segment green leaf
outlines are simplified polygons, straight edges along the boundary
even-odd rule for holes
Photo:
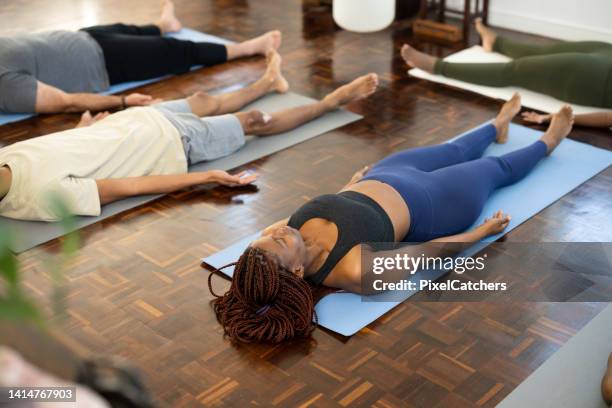
[[[0,298],[0,319],[15,321],[27,321],[42,324],[43,320],[39,310],[33,302],[21,296],[12,296],[8,298]]]
[[[47,198],[51,205],[52,211],[58,216],[60,220],[59,222],[62,228],[67,234],[62,241],[62,251],[65,256],[75,254],[80,246],[80,241],[78,233],[76,232],[77,228],[76,219],[72,214],[65,202],[60,195],[54,193],[50,193]]]
[[[42,325],[44,316],[35,303],[23,294],[20,283],[20,275],[18,259],[10,250],[10,245],[12,237],[11,232],[0,222],[0,284],[5,281],[5,290],[0,292],[0,319],[32,322]],[[74,232],[77,228],[76,221],[59,195],[50,193],[47,198],[55,213],[60,219],[60,225],[67,234],[61,241],[61,254],[44,262],[53,279],[53,291],[51,295],[51,300],[55,314],[61,316],[66,306],[66,292],[65,281],[63,273],[69,260],[78,250],[80,246],[80,241],[78,233]]]
[[[6,227],[0,224],[0,275],[5,278],[9,285],[14,286],[18,284],[18,266],[16,256],[9,250],[9,244],[11,240],[11,231]]]

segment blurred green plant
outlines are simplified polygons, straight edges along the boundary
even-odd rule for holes
[[[45,318],[39,306],[23,291],[19,261],[16,255],[10,249],[15,235],[7,226],[0,223],[0,319],[16,322],[33,323],[41,326],[45,326]],[[80,246],[79,236],[76,230],[76,220],[71,214],[65,202],[57,195],[49,195],[48,199],[51,203],[54,211],[60,218],[59,224],[66,233],[61,242],[61,249],[59,254],[44,261],[44,263],[52,278],[53,286],[51,297],[51,304],[56,315],[62,315],[65,309],[66,287],[63,272],[71,258],[76,254]]]

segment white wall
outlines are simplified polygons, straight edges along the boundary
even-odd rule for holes
[[[545,36],[567,40],[596,40],[612,42],[612,0],[490,0],[489,23],[492,25]],[[450,7],[462,9],[464,4],[462,0],[446,0]]]

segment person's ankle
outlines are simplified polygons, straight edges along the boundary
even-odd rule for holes
[[[495,128],[496,129],[496,133],[498,134],[505,129],[506,126],[508,126],[508,122],[507,122],[503,120],[498,117],[497,117],[493,120],[492,124]]]
[[[339,108],[339,106],[334,97],[330,94],[327,94],[321,101],[325,109],[329,111],[334,110]]]

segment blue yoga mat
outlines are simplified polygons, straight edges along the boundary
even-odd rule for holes
[[[176,33],[168,34],[169,37],[198,42],[208,42],[224,44],[232,43],[230,41],[225,39],[189,29],[185,28]],[[111,86],[108,90],[101,93],[103,94],[114,94],[155,82],[168,77],[167,76],[147,80],[127,82]],[[26,119],[35,115],[36,114],[0,114],[0,125],[2,125]],[[201,68],[201,66],[195,66],[191,69],[193,70]]]
[[[482,223],[484,219],[500,209],[512,216],[512,221],[505,232],[509,232],[560,198],[605,169],[612,165],[612,152],[570,140],[565,140],[550,156],[541,161],[527,177],[518,183],[498,190],[489,198],[481,215],[474,225]],[[345,292],[338,292],[326,296],[317,303],[316,308],[319,325],[345,336],[351,336],[395,307],[402,302],[383,302],[363,301],[361,295]],[[526,146],[537,140],[543,133],[519,125],[511,124],[509,141],[504,145],[492,144],[484,154],[497,156]],[[218,253],[203,259],[203,263],[215,267],[220,267],[236,260],[252,240],[261,233],[256,233],[238,242]],[[487,244],[496,240],[503,234],[488,237],[461,255],[467,256],[472,255],[484,248]],[[425,278],[435,280],[445,273],[441,271],[428,271],[427,275],[417,273],[410,279],[416,281]],[[405,291],[405,300],[418,291]],[[231,277],[233,270],[229,268],[222,271]]]

